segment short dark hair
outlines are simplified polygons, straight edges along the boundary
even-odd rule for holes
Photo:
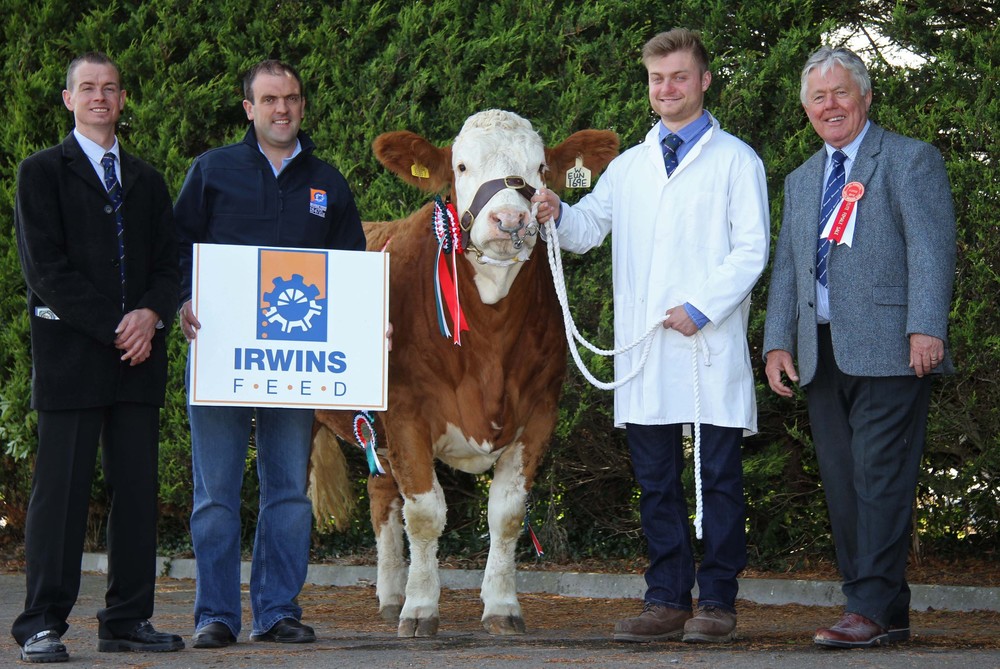
[[[67,68],[66,79],[66,89],[71,91],[73,87],[73,79],[76,69],[81,65],[85,63],[109,65],[118,73],[120,86],[121,73],[118,65],[105,54],[101,52],[91,51],[82,54],[72,60]]]
[[[669,31],[659,33],[652,38],[643,46],[642,59],[645,64],[651,59],[664,57],[678,51],[690,51],[701,69],[702,73],[707,72],[709,68],[709,55],[701,40],[699,33],[683,28],[676,28]]]
[[[300,75],[294,67],[287,63],[276,59],[267,59],[257,63],[248,70],[243,79],[244,98],[254,103],[253,92],[253,84],[257,76],[262,72],[274,76],[290,75],[295,78],[299,86],[300,94],[304,94],[302,82]]]

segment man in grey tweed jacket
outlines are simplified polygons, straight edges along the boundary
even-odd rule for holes
[[[887,131],[867,119],[873,93],[866,67],[856,54],[846,49],[822,47],[809,58],[802,72],[801,98],[806,113],[825,146],[785,179],[783,219],[773,265],[764,338],[766,372],[771,389],[784,398],[794,395],[786,380],[799,383],[806,393],[812,434],[829,511],[847,607],[837,624],[817,630],[814,642],[823,647],[869,647],[908,639],[910,594],[905,575],[914,498],[924,440],[932,375],[953,371],[945,340],[955,268],[955,225],[950,188],[942,157],[932,145]],[[835,164],[843,161],[846,186],[826,188]],[[831,238],[825,260],[819,263],[820,238]],[[820,222],[823,199],[831,199],[832,213]]]

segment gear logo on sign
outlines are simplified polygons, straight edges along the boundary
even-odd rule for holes
[[[326,255],[322,253],[290,251],[262,251],[260,255],[259,280],[259,317],[257,331],[258,339],[289,341],[327,341]]]

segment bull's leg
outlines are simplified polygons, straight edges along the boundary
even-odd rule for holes
[[[438,541],[446,523],[446,506],[443,492],[435,475],[429,491],[411,495],[404,490],[403,514],[410,551],[410,564],[406,587],[406,598],[400,617],[397,633],[398,637],[427,637],[436,635],[439,624],[440,582],[437,557]]]
[[[490,634],[504,635],[523,634],[526,630],[516,592],[515,550],[525,514],[526,484],[522,443],[517,443],[509,448],[497,461],[489,493],[488,512],[488,521],[490,533],[490,548],[480,596],[484,604],[483,625]]]
[[[376,541],[377,555],[378,562],[376,592],[379,602],[379,611],[382,618],[388,622],[397,623],[403,605],[406,576],[406,564],[404,558],[404,548],[402,518],[401,514],[402,502],[396,483],[390,471],[386,475],[378,477],[369,477],[368,484],[372,525]]]

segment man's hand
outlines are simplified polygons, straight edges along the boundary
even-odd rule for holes
[[[690,317],[683,305],[678,305],[666,311],[663,326],[666,329],[673,329],[688,337],[692,336],[698,332],[698,327]]]
[[[561,213],[561,202],[558,196],[551,190],[544,188],[539,188],[531,199],[531,203],[538,203],[536,218],[539,224],[543,225],[550,219],[558,220]]]
[[[918,378],[926,375],[944,361],[944,344],[941,339],[931,336],[918,333],[914,333],[909,336],[910,350],[909,367],[913,368]]]
[[[148,308],[142,308],[127,313],[121,321],[115,331],[117,335],[114,343],[116,347],[125,353],[121,356],[121,361],[130,361],[130,366],[135,366],[145,361],[151,353],[151,342],[155,332],[157,322],[160,320],[157,314]]]
[[[793,389],[784,383],[782,379],[782,373],[792,382],[798,382],[799,379],[790,352],[784,350],[776,349],[767,352],[765,372],[771,389],[780,396],[789,398],[793,396]]]
[[[197,331],[201,326],[200,322],[195,315],[192,308],[190,299],[181,306],[179,314],[179,321],[180,327],[187,341],[189,342],[195,339],[197,335]]]

